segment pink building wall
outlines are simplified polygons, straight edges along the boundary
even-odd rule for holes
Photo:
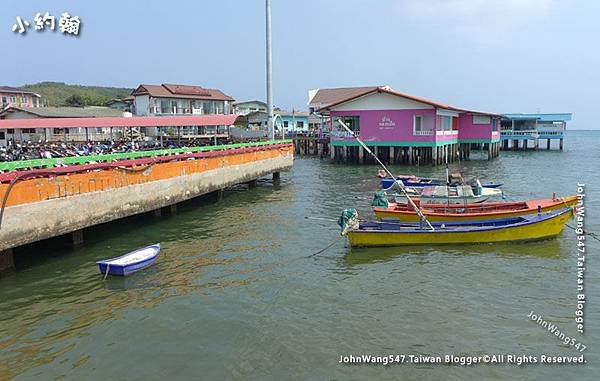
[[[435,129],[435,121],[436,113],[435,109],[416,109],[412,110],[367,110],[345,111],[331,111],[332,123],[336,117],[343,116],[358,116],[360,119],[360,133],[359,137],[366,142],[370,141],[377,142],[424,142],[433,143],[436,137],[435,133],[431,135],[414,135],[413,131],[414,121],[414,116],[423,116],[423,125],[433,130]],[[354,139],[350,137],[336,137],[332,135],[332,141],[350,141]]]
[[[33,95],[29,94],[25,94],[8,92],[4,92],[0,91],[0,107],[4,106],[33,107],[37,107],[34,103]],[[12,97],[15,97],[14,102],[12,101]],[[22,98],[25,98],[25,102],[22,101]]]
[[[500,120],[496,118],[497,131],[492,131],[492,120],[495,118],[490,116],[490,124],[473,124],[473,114],[467,113],[460,113],[458,119],[458,130],[446,131],[437,131],[436,109],[413,109],[409,110],[371,110],[331,111],[332,125],[336,117],[345,116],[358,116],[360,120],[360,138],[366,142],[373,142],[392,143],[396,142],[409,143],[448,144],[465,140],[498,140],[500,136]],[[424,127],[433,131],[431,135],[415,135],[413,129],[415,116],[423,116]],[[353,141],[353,137],[342,137],[332,134],[331,141]]]
[[[473,124],[473,114],[467,113],[461,113],[459,117],[459,140],[495,140],[499,138],[500,121],[498,118],[490,117],[490,124]],[[496,125],[497,131],[492,131],[492,120],[496,119]]]

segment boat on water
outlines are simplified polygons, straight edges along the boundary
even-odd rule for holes
[[[470,185],[459,185],[457,186],[431,186],[418,188],[406,188],[407,193],[419,201],[421,205],[430,203],[441,204],[459,204],[478,203],[486,201],[491,197],[501,196],[502,192],[500,189],[479,187],[476,194]],[[395,198],[397,202],[406,200],[407,196],[403,194],[396,194]]]
[[[451,222],[432,222],[433,230],[422,223],[406,223],[379,221],[357,222],[359,218],[353,216],[346,210],[340,219],[343,230],[342,234],[346,235],[352,247],[369,247],[410,245],[461,244],[524,241],[544,239],[556,236],[560,234],[568,220],[573,215],[572,208],[568,207],[552,211],[515,217],[475,221]]]
[[[446,180],[427,178],[422,178],[415,176],[400,175],[402,176],[397,176],[397,180],[401,180],[405,187],[415,187],[438,186],[444,186],[448,184]],[[381,179],[381,187],[385,189],[392,187],[396,181],[390,177],[385,177]],[[466,182],[461,178],[463,177],[453,176],[450,179],[450,185],[462,185]],[[502,186],[502,183],[485,183],[480,185],[485,188],[498,188]]]
[[[485,220],[499,218],[507,218],[536,213],[539,211],[546,212],[576,205],[578,200],[576,196],[570,196],[557,198],[531,200],[519,202],[494,202],[467,204],[426,204],[419,208],[429,221],[436,222]],[[378,219],[394,219],[406,222],[419,222],[419,217],[414,208],[408,203],[389,203],[388,207],[373,207],[373,211]]]
[[[97,262],[101,274],[108,275],[126,276],[150,266],[154,264],[160,252],[161,248],[159,243],[135,250],[122,256],[100,261]]]

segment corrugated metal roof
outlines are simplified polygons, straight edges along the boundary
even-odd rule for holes
[[[2,116],[12,112],[19,111],[43,118],[50,118],[95,117],[110,117],[123,116],[123,111],[114,109],[107,107],[22,107],[12,106],[0,112],[0,116]]]
[[[368,90],[364,90],[361,94],[361,91],[345,99],[341,99],[336,102],[321,108],[316,111],[328,110],[342,104],[367,95],[375,93],[384,93],[408,99],[430,105],[434,107],[439,108],[461,112],[466,112],[475,114],[479,114],[497,116],[501,116],[497,114],[487,112],[475,111],[456,107],[446,104],[420,97],[392,90],[388,87],[378,87]]]
[[[310,104],[314,104],[326,106],[331,104],[336,103],[342,100],[350,98],[376,90],[380,86],[366,86],[364,87],[333,88],[327,89],[319,89],[312,99],[310,100]]]
[[[9,93],[26,94],[30,94],[35,96],[40,97],[40,95],[31,91],[21,89],[13,87],[7,86],[0,86],[0,92]]]
[[[572,113],[543,113],[545,114],[537,113],[512,113],[510,114],[503,114],[503,116],[509,119],[520,120],[536,120],[544,122],[563,121],[563,122],[570,121],[572,117]]]
[[[76,128],[137,127],[201,126],[234,125],[237,115],[229,114],[231,115],[205,115],[183,116],[160,116],[138,117],[107,117],[85,118],[51,118],[0,120],[0,129],[37,128]]]
[[[147,94],[153,97],[187,99],[214,100],[233,101],[234,99],[217,89],[213,89],[203,88],[198,86],[171,84],[152,85],[142,84],[135,89],[131,94],[132,96],[139,95],[143,95]]]

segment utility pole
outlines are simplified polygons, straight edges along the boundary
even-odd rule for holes
[[[275,134],[273,116],[273,106],[272,83],[272,70],[271,27],[271,0],[266,0],[266,75],[267,107],[268,119],[267,123],[269,131],[271,137],[271,141],[275,139]]]

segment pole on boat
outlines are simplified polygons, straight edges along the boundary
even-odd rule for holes
[[[421,221],[425,221],[431,230],[435,230],[434,228],[420,209],[414,202],[409,195],[402,181],[398,181],[397,177],[393,174],[391,172],[381,161],[368,147],[359,137],[355,135],[353,131],[342,121],[338,120],[340,124],[363,148],[367,152],[375,158],[378,163],[394,181],[400,188],[402,192],[416,212]]]

